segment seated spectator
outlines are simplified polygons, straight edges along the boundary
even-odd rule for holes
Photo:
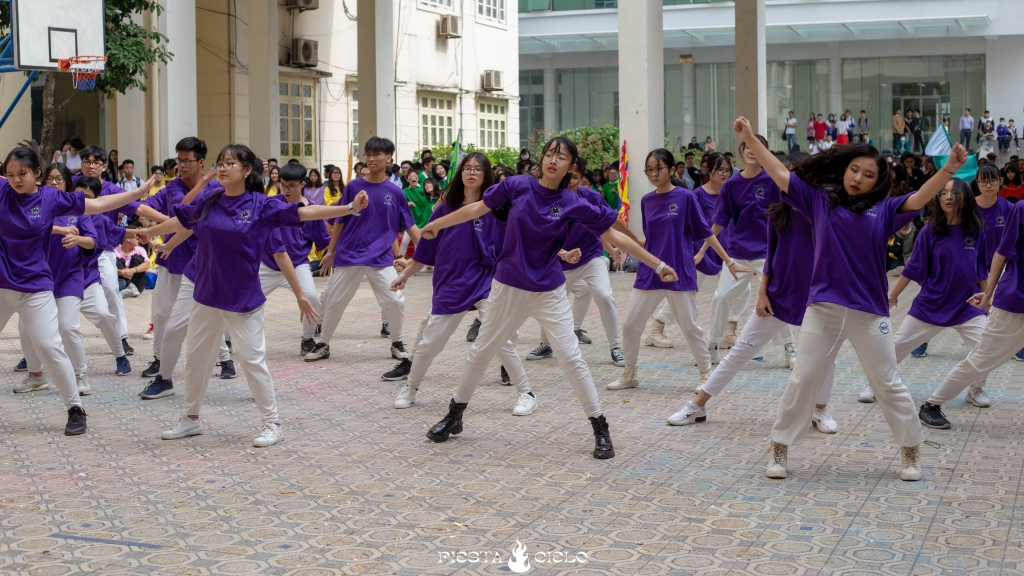
[[[118,282],[122,298],[137,297],[146,289],[146,272],[151,265],[147,254],[138,244],[138,240],[133,236],[125,236],[122,244],[114,249],[118,274]]]

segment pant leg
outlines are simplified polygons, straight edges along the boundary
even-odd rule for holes
[[[992,307],[985,326],[978,343],[965,359],[957,364],[927,401],[931,404],[940,405],[956,397],[973,383],[986,378],[989,373],[1014,356],[1021,348],[1021,344],[1024,340],[1024,314],[1018,314]]]
[[[23,356],[26,360],[26,364],[27,368],[30,373],[37,373],[43,371],[42,361],[36,352],[29,336],[27,328],[24,322],[19,315],[18,327],[19,333],[19,337]]]
[[[99,329],[112,353],[117,358],[125,355],[114,315],[109,310],[105,295],[100,284],[94,283],[84,289],[84,295],[81,306],[81,313],[88,321]]]
[[[114,316],[120,338],[127,338],[128,331],[123,302],[118,286],[116,269],[116,257],[112,251],[104,251],[98,260],[98,265],[102,287],[107,301],[109,310]]]
[[[160,359],[160,352],[164,334],[169,318],[181,284],[182,274],[173,274],[164,266],[159,268],[157,282],[151,298],[151,320],[153,324],[153,348],[155,358]]]
[[[304,263],[295,268],[299,283],[304,295],[310,302],[315,310],[319,312],[321,305],[319,297],[309,264]],[[310,339],[314,337],[316,326],[316,322],[307,319],[302,321],[302,337],[305,339]]]
[[[449,315],[436,315],[428,313],[421,324],[413,349],[412,363],[408,377],[409,386],[414,389],[418,389],[427,371],[436,357],[442,350],[457,329],[465,313]]]
[[[706,392],[713,397],[719,395],[725,387],[746,364],[757,355],[757,354],[786,324],[773,316],[762,318],[753,313],[745,325],[734,346],[730,350],[702,388]]]
[[[581,315],[577,304],[581,299],[578,295],[573,305],[574,322],[577,328],[581,325],[589,306],[589,300],[592,296],[598,308],[600,317],[609,345],[609,349],[620,347],[622,342],[619,326],[619,316],[617,306],[615,302],[608,272],[605,265],[604,256],[591,260],[588,264],[581,268],[582,272],[580,280],[586,287],[587,308],[583,309]]]
[[[404,297],[401,291],[393,292],[390,288],[391,284],[397,277],[397,272],[393,266],[381,268],[367,268],[366,277],[374,294],[386,317],[392,343],[402,341],[404,317]]]
[[[362,266],[353,266],[351,267],[336,267],[330,276],[322,296],[321,340],[325,343],[329,343],[348,305],[356,293],[362,279],[370,268]]]
[[[657,307],[665,298],[665,290],[640,290],[634,288],[631,293],[623,323],[622,334],[623,351],[626,369],[637,367],[641,339],[649,317],[653,314]]]
[[[911,394],[898,375],[896,357],[890,319],[886,317],[850,310],[843,332],[854,348],[873,392],[897,444],[903,447],[918,446],[924,439],[917,408]]]
[[[739,322],[743,319],[748,317],[753,308],[751,304],[752,282],[749,282],[742,295],[738,297],[731,303],[729,313],[728,321],[733,322]],[[724,272],[728,274],[728,269]]]
[[[126,289],[129,284],[130,283],[128,279],[122,277],[118,277],[117,281],[118,283],[118,290],[122,290]]]
[[[987,323],[987,317],[983,315],[979,315],[964,323],[957,326],[952,327],[953,330],[957,331],[965,345],[969,351],[973,350],[979,342],[982,334]],[[971,384],[971,387],[984,388],[987,377]]]
[[[403,232],[402,240],[400,244],[399,257],[404,258],[407,252],[408,247],[411,242],[411,237],[407,232]]]
[[[897,362],[901,362],[915,349],[922,344],[929,341],[942,331],[942,327],[929,324],[908,315],[904,320],[896,334],[894,340],[894,346]]]
[[[753,276],[753,271],[763,268],[763,260],[735,260],[742,265],[751,268],[751,272],[738,274],[736,279],[727,270],[723,270],[719,277],[719,282],[716,294],[718,301],[718,305],[713,307],[711,320],[709,328],[709,342],[713,344],[719,344],[726,325],[732,312],[732,308],[737,300],[746,297],[749,303],[749,293],[750,283]]]
[[[216,358],[217,343],[222,340],[226,322],[224,316],[225,312],[216,308],[208,307],[193,301],[187,324],[186,340],[189,352],[186,357],[185,374],[184,411],[188,416],[199,416],[202,402],[206,392]],[[163,373],[163,364],[160,371]]]
[[[703,332],[697,321],[698,309],[696,303],[696,291],[665,291],[666,297],[673,310],[677,322],[682,331],[687,343],[701,373],[708,373],[712,370],[711,357],[705,342]]]
[[[501,363],[505,368],[513,385],[518,393],[527,393],[531,392],[524,366],[516,348],[518,332],[516,332],[501,348],[498,353],[498,357]],[[476,306],[481,317],[488,314],[489,300],[482,300],[477,302]]]
[[[512,287],[492,279],[492,286],[487,306],[488,313],[480,316],[481,324],[477,339],[470,348],[466,364],[454,395],[455,401],[459,403],[469,403],[490,362],[529,316],[529,297],[532,293]]]
[[[280,422],[272,376],[267,365],[264,326],[264,306],[247,313],[221,311],[221,315],[231,337],[236,359],[240,364],[251,392],[259,410],[264,424]]]
[[[570,383],[585,413],[590,417],[596,417],[602,414],[595,385],[592,376],[580,350],[578,341],[572,328],[572,316],[564,285],[549,292],[531,293],[527,300],[529,312],[544,328],[551,340],[551,346],[565,377]],[[652,306],[641,318],[645,320],[653,311]]]
[[[161,348],[159,352],[160,364],[160,376],[166,380],[172,380],[176,366],[179,360],[186,338],[193,306],[195,303],[193,298],[194,282],[183,276],[179,290],[166,325]]]
[[[86,356],[80,330],[80,313],[82,299],[75,296],[69,296],[56,299],[58,315],[58,328],[64,348],[75,374],[85,374],[87,367]]]
[[[4,300],[5,305],[0,317],[5,325],[12,312],[17,312],[24,323],[33,347],[39,356],[46,371],[54,383],[64,402],[66,410],[76,406],[81,406],[74,371],[63,346],[59,332],[58,311],[52,292],[22,293],[0,289],[0,299]]]
[[[674,320],[672,312],[671,307],[666,301],[657,312],[655,316],[656,319],[667,325],[671,324]]]

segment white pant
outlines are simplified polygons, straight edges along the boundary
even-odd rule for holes
[[[711,357],[704,339],[703,332],[697,321],[696,291],[646,290],[633,289],[627,309],[623,329],[623,349],[626,369],[637,367],[640,344],[647,321],[663,300],[667,300],[688,344],[700,372],[706,373],[711,371]]]
[[[310,301],[316,311],[320,312],[321,304],[312,275],[310,267],[306,262],[295,267],[295,271],[301,288],[305,297]],[[275,271],[261,262],[259,273],[259,277],[263,293],[265,297],[278,288],[284,288],[291,289],[282,271]],[[317,324],[305,318],[302,322],[302,339],[309,339],[313,338]]]
[[[187,341],[189,352],[186,358],[185,379],[185,413],[190,416],[199,416],[202,401],[206,391],[216,359],[217,344],[223,342],[225,329],[230,334],[236,358],[241,366],[264,423],[279,422],[273,382],[266,361],[263,306],[249,313],[230,312],[193,302],[188,324]]]
[[[895,336],[895,349],[897,362],[901,362],[915,349],[922,344],[928,342],[946,328],[929,324],[908,315]],[[973,350],[977,345],[986,326],[986,316],[980,315],[962,324],[950,328],[958,333],[969,351]],[[982,379],[972,385],[983,389],[986,380]]]
[[[404,258],[407,252],[408,247],[411,242],[411,237],[407,232],[403,232],[403,236],[400,245],[399,253],[399,257]]]
[[[742,297],[737,298],[730,307],[729,316],[728,321],[732,321],[739,322],[745,315],[749,313],[750,287],[748,283],[747,289]],[[674,319],[669,305],[667,303],[661,307],[657,315],[656,319],[667,325],[673,323]],[[697,285],[698,291],[702,288],[707,279],[712,277],[697,271]],[[712,295],[711,308],[713,317],[715,308],[718,304],[718,296],[717,291]],[[728,274],[728,270],[719,273],[724,273]]]
[[[378,268],[366,266],[335,267],[322,294],[321,340],[325,343],[329,343],[348,305],[356,293],[363,278],[367,279],[382,310],[390,331],[392,343],[401,341],[404,316],[404,297],[400,291],[394,293],[390,289],[391,282],[398,276],[393,266]]]
[[[194,283],[186,277],[182,276],[181,285],[165,330],[160,350],[157,357],[161,361],[159,375],[166,380],[172,380],[174,371],[184,344],[189,326],[193,307],[195,303],[193,296],[194,290]],[[231,359],[230,353],[224,341],[224,333],[222,329],[220,338],[219,361],[223,362]]]
[[[0,331],[4,328],[14,313],[18,313],[28,335],[32,346],[42,359],[42,363],[63,399],[66,409],[81,405],[74,372],[71,362],[64,350],[60,336],[57,305],[51,292],[23,293],[0,288]]]
[[[171,274],[165,265],[157,270],[158,278],[151,301],[151,320],[153,324],[153,343],[154,357],[159,360],[161,347],[168,322],[182,282],[183,274]]]
[[[117,327],[116,319],[110,310],[104,289],[100,284],[94,283],[84,289],[84,297],[81,303],[81,313],[90,323],[99,328],[113,355],[117,358],[125,355],[120,334]]]
[[[719,366],[711,375],[709,379],[702,388],[705,392],[714,397],[720,394],[725,387],[746,364],[788,324],[772,316],[763,318],[754,313],[749,318],[737,340],[736,344],[722,360]],[[816,400],[817,405],[825,405],[829,402],[834,382],[835,366],[834,362],[829,369]]]
[[[80,311],[82,299],[72,296],[67,296],[55,300],[57,308],[58,329],[64,349],[69,359],[73,370],[76,375],[84,375],[87,369],[86,356],[80,330]],[[29,372],[34,373],[43,371],[43,363],[33,346],[23,319],[20,315],[18,327],[22,350]]]
[[[602,414],[595,385],[587,365],[582,356],[577,339],[573,331],[573,320],[564,284],[549,292],[534,292],[518,289],[493,279],[486,314],[481,314],[481,324],[477,339],[471,347],[465,368],[454,396],[455,402],[466,403],[470,400],[490,361],[508,342],[527,318],[534,317],[551,338],[551,346],[561,369],[574,390],[587,416],[596,417]]]
[[[719,275],[719,281],[715,296],[718,301],[713,300],[712,311],[709,328],[709,343],[719,344],[727,324],[738,308],[742,308],[741,315],[749,311],[750,297],[752,290],[751,282],[755,272],[760,272],[764,266],[764,259],[750,260],[734,259],[740,265],[750,268],[752,272],[740,273],[735,280],[729,270],[723,267]],[[779,333],[779,337],[783,342],[792,343],[792,338],[791,328],[785,324]]]
[[[978,343],[963,361],[958,363],[928,400],[930,404],[939,405],[956,397],[971,384],[986,378],[989,373],[1014,356],[1021,348],[1024,341],[1024,314],[1013,313],[991,306],[987,321]]]
[[[412,364],[408,378],[409,386],[414,389],[419,388],[424,376],[434,360],[457,329],[466,312],[448,315],[436,315],[428,313],[423,319],[414,345],[410,352],[412,356]],[[517,336],[515,334],[501,348],[498,355],[518,393],[527,393],[531,391],[522,362],[515,348]],[[481,319],[487,314],[488,300],[481,300],[475,304]]]
[[[834,303],[815,303],[808,306],[801,328],[797,366],[789,380],[771,436],[774,441],[787,446],[799,443],[808,432],[814,406],[824,380],[822,376],[832,367],[844,341],[849,340],[855,351],[897,444],[903,447],[913,447],[923,442],[923,434],[916,407],[909,391],[898,376],[893,333],[889,318],[853,310]]]
[[[600,316],[610,349],[621,347],[621,339],[618,309],[613,296],[606,258],[602,255],[573,270],[565,271],[566,285],[573,293],[572,313],[574,318],[574,329],[580,329],[589,310],[592,298],[596,300]],[[548,341],[546,333],[541,328],[541,343],[547,345]]]
[[[108,308],[114,315],[120,338],[127,338],[128,332],[123,300],[119,289],[116,262],[116,256],[113,251],[104,251],[98,259],[98,267],[103,290],[108,303]]]

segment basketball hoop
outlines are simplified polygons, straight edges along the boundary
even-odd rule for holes
[[[58,61],[58,66],[61,71],[70,71],[73,76],[73,84],[75,89],[80,90],[90,90],[95,88],[97,76],[104,71],[107,57],[103,56],[78,56],[67,59],[62,59]]]

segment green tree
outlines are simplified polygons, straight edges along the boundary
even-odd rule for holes
[[[116,93],[123,94],[132,89],[146,91],[147,66],[158,62],[165,64],[174,56],[166,48],[167,38],[158,32],[148,30],[133,19],[142,17],[148,11],[158,15],[164,10],[156,0],[105,0],[106,50],[107,61],[105,71],[98,77],[96,87],[89,92],[97,91],[112,99]],[[43,93],[43,122],[40,146],[44,160],[52,157],[54,146],[54,128],[57,116],[80,92],[76,90],[58,106],[54,102],[57,73],[46,72]],[[9,4],[3,2],[0,6],[0,28],[10,31]]]

